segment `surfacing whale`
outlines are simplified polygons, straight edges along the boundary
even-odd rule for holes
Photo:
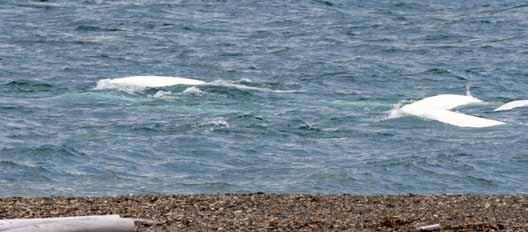
[[[398,110],[405,115],[409,115],[432,120],[460,127],[465,127],[478,128],[502,125],[506,123],[498,121],[468,115],[451,111],[450,110],[463,106],[472,104],[481,103],[482,101],[471,96],[448,94],[439,95],[430,97],[405,105]]]
[[[495,111],[501,111],[510,110],[516,108],[523,107],[527,107],[528,105],[528,100],[515,100],[502,105],[494,110]]]
[[[471,104],[482,103],[481,100],[471,96],[451,94],[442,94],[437,96],[428,97],[423,99],[404,106],[403,105],[402,110],[406,109],[411,111],[418,110],[435,109],[442,110],[450,110],[458,107],[467,105]]]
[[[111,79],[103,79],[98,81],[95,89],[134,89],[155,88],[171,86],[176,85],[200,85],[206,83],[206,82],[199,80],[179,77],[159,76],[130,76],[126,77]]]

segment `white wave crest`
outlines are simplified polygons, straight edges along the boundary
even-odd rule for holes
[[[206,124],[213,126],[217,128],[229,128],[230,126],[228,122],[225,119],[221,118],[213,118],[212,120],[208,121],[208,123]]]
[[[183,92],[183,94],[188,94],[201,95],[205,93],[197,87],[195,86],[190,87],[186,88]]]
[[[392,108],[388,113],[387,117],[385,118],[386,120],[391,119],[399,118],[404,116],[406,115],[401,112],[401,109],[403,102],[399,102],[395,104],[394,104]]]
[[[198,124],[197,127],[200,128],[205,129],[205,131],[210,132],[219,129],[229,128],[230,126],[230,125],[224,118],[220,117],[216,118],[213,118]]]
[[[267,88],[263,88],[245,85],[241,84],[237,84],[236,82],[232,82],[221,80],[217,80],[212,82],[207,83],[207,85],[214,86],[221,86],[239,89],[242,90],[247,90],[263,92],[285,93],[291,93],[296,91],[288,90],[275,90]]]
[[[153,95],[150,97],[164,99],[168,99],[175,98],[175,97],[172,92],[168,91],[160,91],[162,90],[158,91]]]

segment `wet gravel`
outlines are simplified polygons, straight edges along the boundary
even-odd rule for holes
[[[155,220],[158,224],[138,224],[138,231],[355,231],[419,231],[419,227],[434,224],[440,224],[438,231],[528,231],[528,195],[436,195],[432,196],[410,195],[386,195],[369,196],[347,195],[278,195],[258,194],[210,195],[157,195],[98,197],[4,198],[0,200],[0,218],[26,218],[118,214],[124,217],[141,218]]]

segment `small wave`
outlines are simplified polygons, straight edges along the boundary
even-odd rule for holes
[[[387,115],[385,118],[385,120],[394,119],[399,118],[404,116],[403,112],[401,112],[401,108],[404,103],[405,102],[401,101],[395,104],[394,104],[391,110],[387,111]]]
[[[205,93],[197,87],[193,86],[191,87],[189,87],[184,90],[183,93],[186,94],[201,95]]]
[[[162,99],[172,99],[176,98],[176,95],[179,95],[169,91],[165,91],[161,90],[152,95],[149,95],[150,97]],[[199,96],[205,94],[205,92],[194,86],[193,86],[185,89],[181,94],[192,95],[197,95]]]
[[[225,182],[195,182],[193,183],[180,183],[184,188],[188,188],[197,189],[201,192],[205,193],[216,192],[236,192],[241,190],[242,188],[241,186]]]
[[[46,1],[39,1],[39,2],[21,3],[17,3],[16,5],[20,7],[32,8],[39,9],[50,10],[63,7],[64,6],[59,3],[50,3]]]
[[[4,158],[10,157],[15,158],[18,160],[26,160],[31,162],[38,161],[49,161],[53,159],[81,158],[86,157],[86,154],[72,147],[65,145],[40,145],[42,146],[19,148],[21,147],[13,148],[5,148],[0,150],[0,153],[4,154]]]
[[[235,118],[242,119],[252,119],[260,121],[264,121],[265,120],[261,117],[256,115],[250,114],[243,114],[238,116]]]
[[[449,70],[440,68],[434,68],[430,69],[424,72],[427,73],[428,73],[436,75],[448,75],[452,73]]]
[[[219,128],[229,128],[230,125],[229,124],[225,119],[221,118],[215,118],[207,122],[207,125],[214,126],[212,127]]]
[[[2,167],[2,169],[13,168],[21,168],[32,167],[27,165],[17,163],[12,161],[1,160],[0,163],[0,167]]]
[[[82,44],[92,44],[110,42],[115,41],[117,37],[116,36],[102,35],[98,35],[96,36],[83,36],[79,38],[78,42]],[[99,56],[103,56],[104,58],[104,54]],[[107,56],[106,58],[108,58]]]
[[[207,131],[213,131],[218,129],[222,129],[229,128],[230,126],[230,124],[223,118],[221,117],[217,117],[219,118],[213,118],[201,123],[199,123],[195,126],[198,128],[203,128]]]
[[[88,25],[81,25],[76,28],[77,31],[97,31],[112,32],[121,31],[125,31],[124,29],[116,28],[104,28],[96,26]]]
[[[240,82],[242,83],[246,82],[247,83],[253,83],[253,80],[252,80],[248,78],[244,78],[240,79]]]
[[[168,99],[175,98],[172,92],[168,91],[164,91],[160,90],[161,91],[157,91],[155,94],[151,95],[151,97],[156,98],[164,99]]]
[[[222,80],[217,80],[207,84],[207,85],[214,86],[218,86],[229,87],[238,89],[243,90],[249,90],[265,92],[272,92],[273,90],[266,88],[262,88],[256,87],[240,84],[238,84],[234,82],[230,82]]]
[[[206,85],[213,86],[221,86],[225,87],[234,88],[241,90],[245,90],[263,92],[284,93],[290,93],[295,92],[297,91],[291,90],[276,90],[268,88],[251,86],[243,84],[238,84],[240,83],[234,82],[221,80],[217,80],[212,82],[206,83]],[[247,82],[247,81],[244,80],[244,82]],[[244,83],[243,82],[239,82],[242,83]]]
[[[38,81],[28,80],[15,80],[17,81],[12,81],[7,83],[3,85],[4,88],[17,92],[31,93],[38,92],[48,92],[54,90],[55,88],[53,85],[46,83]]]
[[[44,167],[32,165],[27,163],[17,162],[5,160],[0,160],[0,168],[4,173],[3,180],[24,181],[51,181],[51,179],[45,175],[50,173],[50,171]]]
[[[87,107],[93,107],[95,103],[98,106],[110,104],[132,103],[147,101],[149,99],[139,98],[138,99],[137,95],[132,95],[129,93],[122,93],[100,92],[66,92],[66,93],[48,98],[42,99],[48,104],[64,106]]]
[[[335,5],[335,4],[329,1],[321,0],[314,0],[313,2],[317,4],[319,4],[327,7],[331,7]]]

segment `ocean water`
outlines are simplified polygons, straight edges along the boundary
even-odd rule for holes
[[[227,193],[236,192],[390,194],[411,193],[528,193],[528,107],[493,113],[494,108],[511,100],[528,98],[528,5],[522,1],[441,1],[277,0],[262,1],[204,0],[199,1],[129,0],[111,1],[95,0],[61,1],[0,0],[0,196],[99,195],[165,193]],[[414,117],[390,118],[390,112],[397,106],[438,94],[464,94],[468,84],[473,95],[487,103],[458,109],[464,113],[509,123],[504,126],[484,128],[463,128]],[[94,90],[99,80],[133,75],[181,76],[210,82],[203,86],[177,86],[129,91],[118,89]]]

